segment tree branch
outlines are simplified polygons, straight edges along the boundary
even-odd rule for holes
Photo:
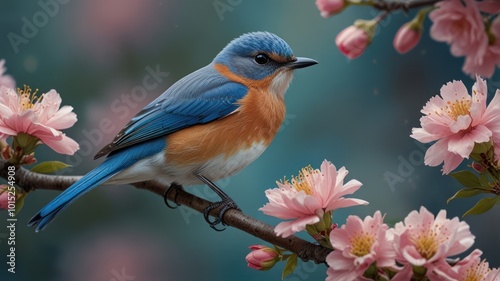
[[[411,9],[427,6],[432,5],[439,2],[444,0],[433,0],[411,1],[386,1],[382,0],[373,3],[373,7],[379,10],[388,12],[390,13],[396,10],[402,10],[406,12],[407,12]]]
[[[234,209],[230,209],[225,213],[223,218],[225,223],[230,226],[234,227],[270,243],[286,249],[298,255],[298,257],[305,261],[311,260],[317,263],[324,263],[327,255],[331,250],[304,240],[294,236],[284,238],[275,236],[273,227]],[[57,190],[64,190],[82,177],[78,176],[49,175],[34,173],[22,167],[17,167],[15,175],[16,181],[16,185],[26,191],[32,191],[36,189]],[[174,188],[168,194],[168,199],[175,200],[179,204],[186,206],[202,213],[212,202],[206,200],[198,197],[183,190]],[[147,190],[163,197],[165,192],[170,187],[153,181],[147,181],[133,184],[136,188]],[[8,176],[8,167],[11,166],[8,161],[0,159],[0,176],[6,179]],[[220,211],[220,207],[210,211],[210,215],[217,217]]]

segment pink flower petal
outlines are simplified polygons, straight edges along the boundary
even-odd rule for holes
[[[456,121],[455,122],[451,122],[450,127],[451,132],[453,133],[457,133],[464,130],[468,129],[472,122],[472,120],[470,116],[468,115],[461,115],[459,116],[458,116]]]
[[[485,125],[480,125],[475,127],[472,131],[463,135],[456,135],[450,138],[449,138],[447,151],[460,155],[463,158],[468,158],[473,149],[475,143],[481,143],[489,141],[492,133]]]
[[[437,166],[444,162],[445,155],[447,152],[447,141],[443,139],[442,139],[440,140],[439,140],[431,146],[429,148],[426,152],[425,154],[424,161],[425,164],[431,166]]]
[[[297,232],[301,231],[305,229],[306,225],[311,224],[317,223],[320,219],[316,216],[309,216],[305,217],[302,217],[292,221],[288,221],[279,223],[275,228],[275,232],[277,236],[286,237],[290,236]]]
[[[60,154],[73,155],[79,148],[79,144],[75,141],[64,134],[62,134],[62,138],[59,140],[53,138],[42,140],[43,143],[47,145],[55,151]]]
[[[64,106],[52,116],[49,118],[45,124],[47,126],[52,127],[59,130],[66,129],[71,127],[76,123],[77,119],[76,114],[72,112],[73,108],[74,107],[68,106]]]

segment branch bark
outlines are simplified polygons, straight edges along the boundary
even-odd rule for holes
[[[308,242],[295,236],[284,238],[275,236],[273,227],[234,209],[230,209],[224,215],[223,219],[226,224],[241,230],[251,235],[278,246],[286,249],[298,255],[303,261],[307,261],[311,260],[317,263],[324,263],[327,256],[330,250],[319,245]],[[41,190],[64,190],[82,177],[78,176],[46,175],[32,172],[22,167],[17,167],[15,175],[16,181],[16,185],[26,191]],[[181,189],[172,189],[168,194],[168,199],[174,200],[179,204],[191,208],[201,213],[213,202],[202,199]],[[169,186],[152,181],[133,183],[135,187],[152,192],[162,197]],[[11,166],[6,160],[0,159],[0,176],[6,179],[8,176],[8,167]],[[210,215],[217,217],[220,211],[220,207],[210,211]]]
[[[382,0],[373,3],[373,7],[379,10],[385,11],[390,13],[396,10],[402,10],[406,12],[407,12],[411,9],[427,6],[433,5],[439,2],[444,1],[442,0],[438,0],[406,1],[386,1]]]

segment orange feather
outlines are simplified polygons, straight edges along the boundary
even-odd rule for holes
[[[274,75],[261,80],[253,80],[240,77],[231,72],[228,68],[222,65],[215,65],[216,69],[231,80],[246,85],[249,89],[248,94],[238,101],[239,107],[237,111],[221,119],[205,124],[190,127],[171,134],[167,138],[167,148],[165,155],[168,162],[177,165],[186,165],[205,162],[220,155],[224,155],[226,159],[232,156],[242,149],[246,149],[257,143],[262,142],[265,146],[269,145],[283,122],[285,115],[285,106],[283,97],[269,91]]]

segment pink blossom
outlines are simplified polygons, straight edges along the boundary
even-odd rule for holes
[[[458,275],[457,280],[460,281],[479,280],[477,281],[495,281],[498,276],[498,270],[491,270],[489,267],[489,263],[484,260],[481,261],[482,250],[475,249],[475,250],[468,255],[468,256],[456,263],[453,267],[457,272]]]
[[[409,51],[415,47],[418,43],[421,37],[422,32],[418,28],[414,28],[411,24],[407,23],[402,26],[401,27],[396,34],[394,38],[393,44],[395,49],[401,54],[405,53]]]
[[[437,166],[444,162],[442,170],[446,175],[459,166],[463,159],[469,157],[476,143],[488,142],[492,138],[497,154],[500,150],[500,109],[500,94],[498,90],[488,107],[486,106],[487,94],[487,83],[478,76],[472,88],[472,96],[468,94],[466,87],[461,81],[449,82],[441,88],[440,96],[435,96],[430,99],[421,111],[424,115],[420,120],[422,128],[413,128],[411,137],[421,142],[425,143],[436,141],[426,152],[424,161],[426,165]]]
[[[274,249],[261,245],[253,245],[249,247],[252,251],[246,256],[246,260],[248,263],[248,267],[259,270],[267,270],[273,267],[277,261],[279,254]]]
[[[429,17],[433,22],[430,32],[432,38],[437,41],[445,42],[451,45],[451,51],[454,56],[462,56],[478,52],[477,56],[481,57],[483,56],[488,42],[482,17],[474,1],[472,0],[465,0],[463,5],[461,0],[449,0],[436,3],[437,8],[430,13]]]
[[[15,136],[19,133],[25,133],[37,138],[57,152],[63,154],[72,155],[79,147],[75,141],[64,134],[59,130],[69,128],[77,121],[76,114],[72,112],[73,108],[69,106],[60,107],[62,101],[60,96],[55,90],[51,90],[38,98],[31,94],[31,89],[21,90],[19,94],[12,89],[0,86],[0,138],[4,138],[8,136]]]
[[[364,51],[369,44],[370,40],[366,32],[359,28],[353,25],[348,27],[342,31],[338,34],[335,40],[337,46],[342,53],[350,59],[354,59],[360,56]]]
[[[327,281],[342,280],[348,281],[355,280],[366,280],[361,278],[364,273],[374,262],[378,268],[395,268],[395,252],[392,245],[392,237],[388,232],[388,226],[383,223],[383,218],[380,211],[376,211],[373,217],[367,216],[363,221],[357,216],[348,216],[346,224],[339,228],[334,229],[330,234],[330,240],[334,250],[327,256],[326,261],[330,267],[327,272],[328,276]]]
[[[470,233],[469,226],[466,222],[461,221],[456,217],[450,220],[446,218],[446,210],[441,210],[435,218],[426,208],[421,207],[420,212],[414,211],[410,212],[403,222],[397,223],[393,231],[394,237],[394,248],[396,252],[396,261],[404,267],[396,274],[392,280],[397,281],[410,280],[413,273],[413,267],[421,267],[426,268],[426,276],[431,280],[456,280],[457,273],[446,260],[449,257],[457,255],[462,253],[472,246],[475,237]]]
[[[477,74],[486,77],[491,77],[495,71],[495,67],[500,65],[500,17],[496,17],[491,24],[489,31],[490,40],[483,57],[482,60],[478,60],[473,56],[467,56],[464,64],[462,69],[465,73],[470,74]]]
[[[316,5],[322,17],[327,18],[333,15],[341,12],[346,6],[346,0],[316,0]]]
[[[311,225],[320,221],[325,212],[352,206],[369,204],[366,201],[352,198],[343,198],[344,195],[351,194],[360,188],[362,184],[356,180],[351,180],[345,184],[343,182],[348,171],[343,167],[338,170],[331,162],[324,160],[321,166],[321,170],[314,170],[310,167],[303,168],[297,178],[293,178],[291,182],[287,181],[283,183],[277,182],[279,188],[266,190],[266,195],[269,199],[269,203],[259,209],[266,214],[290,221],[282,222],[276,226],[275,231],[278,236],[287,237],[297,232],[304,230],[307,225]]]
[[[0,86],[5,86],[5,87],[14,89],[16,85],[15,86],[15,81],[12,76],[3,74],[6,72],[5,64],[5,60],[3,59],[1,60],[0,61]]]
[[[451,51],[454,56],[466,56],[462,70],[466,73],[471,75],[475,74],[490,78],[493,74],[496,66],[500,65],[500,28],[500,18],[496,17],[488,28],[485,26],[483,17],[479,11],[494,14],[500,12],[500,2],[490,0],[479,2],[471,0],[465,0],[465,5],[459,0],[450,0],[448,1],[442,1],[436,4],[438,8],[430,13],[430,18],[433,22],[431,29],[431,37],[436,40],[445,42],[451,45]]]

